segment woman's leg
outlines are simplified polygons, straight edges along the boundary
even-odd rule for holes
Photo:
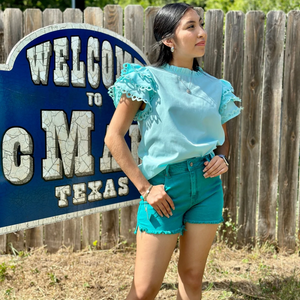
[[[179,282],[179,286],[177,298],[179,300],[188,300],[201,299],[202,295],[202,280],[207,258],[210,249],[218,227],[218,224],[198,224],[186,223],[186,230],[180,238],[180,253],[178,266]]]
[[[176,245],[178,234],[174,234],[170,235],[166,234],[160,234],[156,235],[138,231],[137,234],[137,248],[134,278],[131,289],[127,298],[127,300],[144,299],[142,300],[150,299],[154,299],[160,288],[168,265],[172,254]]]

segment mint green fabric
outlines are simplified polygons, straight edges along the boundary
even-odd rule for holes
[[[150,179],[165,169],[167,165],[180,162],[193,157],[203,157],[212,152],[219,145],[224,143],[225,137],[222,125],[240,113],[240,108],[235,105],[233,101],[242,101],[233,94],[233,89],[230,83],[224,80],[220,80],[206,73],[200,68],[196,71],[167,64],[162,67],[143,66],[128,63],[123,65],[122,73],[113,86],[108,89],[116,107],[122,94],[135,101],[142,101],[146,103],[145,109],[138,111],[134,119],[138,122],[142,138],[139,147],[138,153],[143,162],[139,167],[146,178]]]

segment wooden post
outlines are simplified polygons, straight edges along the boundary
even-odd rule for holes
[[[242,106],[244,107],[242,121],[241,148],[241,174],[240,197],[240,207],[238,215],[239,223],[241,227],[238,233],[238,242],[245,245],[249,244],[254,245],[256,236],[256,212],[258,188],[260,141],[261,111],[261,97],[263,81],[262,73],[263,55],[264,31],[264,24],[265,14],[259,11],[251,11],[246,14],[244,66],[243,73],[243,101]]]
[[[130,5],[125,8],[124,28],[125,30],[125,38],[129,39],[133,43],[143,51],[143,7],[139,5]],[[135,243],[135,237],[134,232],[136,225],[136,219],[137,215],[138,205],[121,208],[120,238],[125,241],[126,241],[128,245]],[[139,157],[135,157],[137,164],[139,163],[138,158]],[[135,129],[138,130],[138,128]]]
[[[77,251],[81,249],[81,217],[77,217],[79,218],[75,218],[63,221],[63,245],[67,247],[72,247],[73,251]],[[63,13],[63,22],[66,23],[82,23],[83,21],[83,14],[79,9],[75,9],[67,8]]]
[[[97,241],[97,247],[101,246],[100,245],[100,215],[101,214],[97,213],[96,214],[92,214],[87,216],[84,216],[82,222],[82,248],[86,248],[89,246],[93,245],[94,242]],[[84,14],[84,22],[87,23],[101,27],[103,27],[103,13],[101,9],[97,7],[90,7],[85,9]]]
[[[280,125],[283,67],[285,28],[286,17],[283,11],[270,11],[267,16],[265,47],[264,75],[263,94],[262,124],[261,147],[260,179],[259,202],[258,237],[261,242],[269,241],[275,243],[276,235],[276,215],[277,199],[278,179],[279,157]]]
[[[53,224],[45,225],[45,243],[47,247],[48,252],[53,253],[59,250],[59,249],[62,245],[63,223],[64,222],[58,222]],[[58,9],[46,9],[43,13],[43,26],[51,25],[53,24],[62,23],[62,12]]]
[[[4,15],[3,11],[0,11],[0,63],[3,64],[5,63],[5,58],[4,41]],[[6,235],[0,235],[0,254],[6,252]]]
[[[42,27],[42,12],[38,9],[26,9],[23,15],[24,17],[24,36],[25,36],[38,29]],[[28,229],[26,231],[26,248],[35,248],[43,246],[43,226],[39,226],[39,227]]]
[[[159,7],[151,7],[151,6],[146,8],[145,13],[145,20],[144,41],[144,53],[148,59],[150,63],[154,63],[155,62],[157,57],[158,51],[153,51],[153,45],[155,45],[156,41],[153,32],[153,27],[154,19],[159,9]]]
[[[207,32],[207,41],[205,49],[204,62],[204,70],[210,74],[218,78],[222,78],[222,71],[223,49],[223,32],[224,14],[222,10],[208,10],[205,15],[205,28]]]
[[[101,244],[101,249],[108,249],[113,247],[117,244],[119,237],[119,209],[114,210],[102,213],[102,221]],[[104,9],[104,27],[121,35],[122,35],[123,31],[123,12],[121,7],[117,5],[107,5]]]
[[[20,9],[6,9],[4,12],[4,39],[5,61],[10,52],[15,45],[23,36],[23,17],[22,13]],[[12,247],[19,251],[24,249],[25,246],[24,241],[24,230],[13,233],[7,235],[7,251]]]
[[[279,247],[284,248],[291,252],[295,251],[296,208],[298,173],[299,149],[300,105],[300,58],[299,54],[300,44],[300,11],[290,11],[288,14],[286,38],[284,77],[282,116],[280,159],[279,186],[279,202],[278,225],[278,237]]]
[[[223,188],[224,194],[224,211],[223,215],[224,219],[224,223],[221,229],[221,233],[229,246],[235,243],[236,236],[237,220],[238,181],[239,179],[239,164],[238,160],[240,149],[240,125],[241,117],[237,117],[226,123],[230,145],[229,153],[228,157],[230,162],[230,166],[228,172],[222,175]],[[235,95],[242,98],[242,86],[243,70],[241,67],[243,62],[244,44],[244,23],[245,17],[244,13],[237,11],[233,11],[226,14],[225,30],[224,63],[224,79],[229,81],[233,85]]]

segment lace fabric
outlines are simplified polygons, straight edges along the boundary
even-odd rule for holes
[[[146,119],[152,112],[152,108],[151,101],[153,97],[157,92],[157,85],[152,75],[148,69],[139,65],[125,63],[121,72],[121,76],[117,79],[114,85],[108,89],[108,93],[112,98],[114,102],[116,108],[118,104],[123,93],[127,95],[125,96],[135,101],[142,101],[146,103],[146,107],[142,110],[138,111],[134,118],[135,121],[141,121]]]
[[[230,83],[228,81],[221,79],[222,87],[222,94],[221,101],[219,109],[219,112],[221,116],[221,123],[223,124],[227,122],[229,120],[240,114],[240,112],[242,108],[235,105],[234,102],[241,102],[241,99],[234,95],[234,90]]]

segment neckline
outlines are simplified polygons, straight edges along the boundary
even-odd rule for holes
[[[162,66],[162,68],[168,71],[177,75],[179,75],[192,76],[193,74],[197,75],[201,75],[203,72],[202,68],[198,66],[197,68],[198,70],[196,71],[188,69],[189,68],[180,67],[173,65],[166,64]]]

